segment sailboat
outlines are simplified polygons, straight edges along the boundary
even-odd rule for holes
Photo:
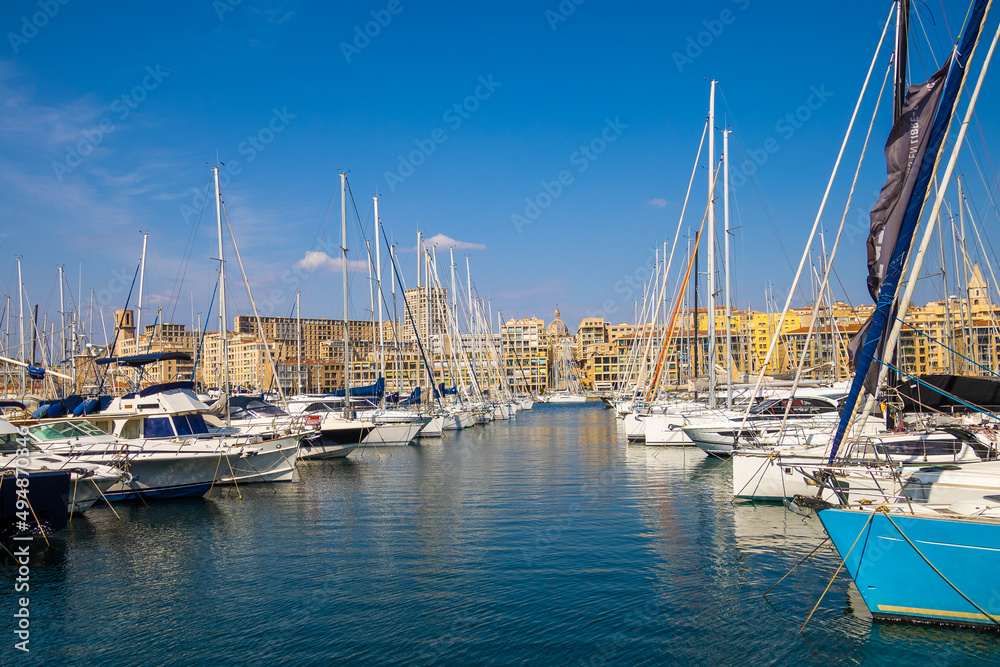
[[[904,103],[898,95],[894,127],[886,150],[891,176],[875,209],[888,211],[883,227],[873,225],[870,286],[878,304],[867,325],[857,357],[855,375],[831,446],[830,463],[834,463],[853,418],[874,359],[883,355],[878,380],[884,380],[905,317],[979,93],[1000,35],[999,25],[984,59],[945,168],[935,189],[930,184],[944,151],[946,134],[979,44],[980,34],[991,4],[990,0],[976,0],[970,11],[960,45],[949,55],[947,64],[925,83],[909,87]],[[940,509],[908,502],[822,509],[819,516],[870,612],[880,619],[1000,628],[995,592],[983,585],[983,576],[1000,565],[1000,504],[995,496]],[[908,1],[897,2],[897,91],[905,81],[905,50]],[[935,195],[915,256],[908,260],[928,193]],[[858,419],[863,422],[877,398],[871,394]],[[911,270],[904,291],[896,297],[905,266]],[[904,158],[896,162],[901,178],[893,179],[893,156]]]
[[[572,358],[570,348],[557,338],[555,342],[555,359],[553,365],[552,389],[544,393],[539,400],[543,402],[557,404],[569,404],[584,403],[587,399],[586,395],[582,393],[576,372],[575,363]],[[560,322],[558,307],[555,311],[555,321]]]

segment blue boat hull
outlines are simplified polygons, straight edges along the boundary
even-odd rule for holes
[[[204,496],[212,487],[212,482],[169,487],[145,488],[137,488],[133,490],[107,493],[106,498],[112,502],[117,502],[131,500],[164,500],[184,498],[196,498]]]
[[[1000,522],[957,518],[893,515],[891,522],[887,514],[828,508],[818,514],[871,613],[879,619],[1000,629],[1000,586],[995,574],[1000,570]]]

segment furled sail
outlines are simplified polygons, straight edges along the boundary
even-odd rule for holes
[[[906,209],[914,190],[920,165],[926,152],[933,120],[944,88],[943,84],[949,69],[950,61],[923,84],[910,86],[907,92],[902,114],[896,119],[885,147],[887,179],[871,212],[871,230],[867,243],[869,276],[867,281],[870,294],[876,300],[898,237]]]
[[[899,235],[907,205],[913,194],[918,174],[926,152],[932,124],[944,87],[944,81],[950,68],[947,64],[923,84],[910,86],[907,91],[901,114],[895,121],[885,147],[887,179],[871,212],[871,230],[867,242],[868,272],[867,285],[872,298],[876,300]],[[848,343],[849,368],[856,371],[858,355],[871,325],[873,313]],[[879,370],[877,365],[868,372],[864,387],[870,392],[875,392]],[[875,355],[881,360],[883,352],[881,341]]]
[[[915,176],[905,199],[902,191],[891,209],[890,217],[898,210],[900,223],[896,223],[892,247],[885,247],[892,223],[890,218],[880,235],[882,241],[878,263],[885,265],[878,275],[877,303],[857,358],[855,375],[841,413],[841,418],[831,447],[830,462],[834,460],[845,435],[861,390],[882,339],[895,304],[896,293],[936,164],[936,157],[941,147],[965,77],[971,55],[978,39],[990,0],[977,0],[970,13],[960,46],[949,58],[944,68],[933,76],[932,81],[944,72],[949,73],[939,105],[926,104],[930,114],[923,127],[928,128],[922,159],[908,166],[908,173]],[[898,130],[899,118],[892,131]],[[909,118],[905,111],[902,120]]]

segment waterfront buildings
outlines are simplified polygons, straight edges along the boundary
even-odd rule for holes
[[[538,317],[510,319],[496,331],[452,338],[445,327],[449,297],[447,289],[424,286],[407,290],[408,314],[399,322],[385,321],[380,336],[377,324],[366,320],[348,320],[351,386],[367,385],[384,376],[387,390],[407,393],[417,386],[476,386],[476,391],[491,391],[504,386],[516,392],[540,393],[556,386],[556,367],[563,368],[587,390],[609,391],[645,381],[659,369],[661,381],[670,386],[686,386],[692,378],[705,378],[708,368],[708,310],[679,312],[671,344],[663,346],[666,327],[608,322],[599,317],[584,318],[573,333],[557,311],[549,323]],[[772,348],[771,342],[780,323],[778,313],[735,309],[729,318],[732,346],[726,350],[726,318],[723,308],[715,309],[718,370],[724,368],[728,357],[734,380],[747,380],[766,364],[769,375],[790,376],[803,356],[803,379],[828,382],[849,377],[847,344],[873,310],[871,305],[854,306],[839,302],[820,306],[814,318],[812,306],[791,309]],[[281,388],[286,392],[327,392],[344,387],[344,322],[338,319],[237,316],[227,337],[230,384],[254,391]],[[164,322],[161,311],[137,334],[136,317],[132,310],[119,310],[107,346],[88,346],[89,353],[76,356],[74,373],[76,392],[116,392],[132,386],[190,378],[204,388],[219,386],[222,361],[219,332],[190,329],[182,324]],[[987,374],[1000,363],[1000,333],[997,310],[978,265],[970,268],[967,297],[934,301],[910,310],[899,343],[898,360],[905,373]],[[139,369],[98,367],[96,357],[184,351],[192,360],[171,360]],[[9,393],[18,393],[21,380],[8,370],[5,376]]]

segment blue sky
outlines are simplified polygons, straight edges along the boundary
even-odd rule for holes
[[[213,202],[201,209],[216,154],[225,165],[223,196],[256,298],[266,314],[290,315],[296,289],[302,289],[304,317],[341,316],[339,263],[325,259],[339,246],[338,171],[346,169],[361,219],[371,233],[371,195],[380,193],[380,215],[398,249],[407,283],[415,280],[415,232],[454,240],[457,263],[469,257],[478,291],[509,317],[536,315],[548,320],[557,304],[572,328],[588,314],[628,322],[655,248],[673,237],[708,107],[709,78],[719,79],[716,125],[733,128],[734,158],[754,165],[755,179],[739,178],[733,204],[734,303],[762,307],[766,284],[783,295],[792,277],[890,4],[859,2],[838,5],[730,0],[696,3],[611,3],[600,0],[485,3],[390,1],[325,3],[230,0],[160,3],[15,2],[0,8],[0,199],[3,290],[16,295],[15,256],[21,255],[28,297],[51,314],[58,305],[57,265],[65,265],[71,289],[109,313],[123,306],[146,231],[150,234],[145,303],[164,307],[165,320],[186,323],[207,310],[215,281],[216,234]],[[970,160],[961,163],[987,239],[998,220],[982,182],[995,182],[987,152],[997,134],[990,76],[970,138],[978,148],[984,179]],[[883,113],[875,128],[849,219],[863,223],[885,176],[881,151],[891,123]],[[918,8],[938,59],[965,15],[965,3],[932,1]],[[848,298],[865,302],[863,237],[853,233],[835,264]],[[828,229],[836,229],[861,139],[856,140],[824,218]],[[684,227],[697,228],[704,207],[707,177],[702,154]],[[352,272],[352,317],[366,317],[367,273]],[[932,58],[921,32],[912,77],[922,81]],[[229,312],[249,312],[245,290],[233,280]],[[873,103],[863,107],[859,131],[866,129]],[[352,260],[361,244],[352,230]],[[886,61],[876,67],[877,91]]]

